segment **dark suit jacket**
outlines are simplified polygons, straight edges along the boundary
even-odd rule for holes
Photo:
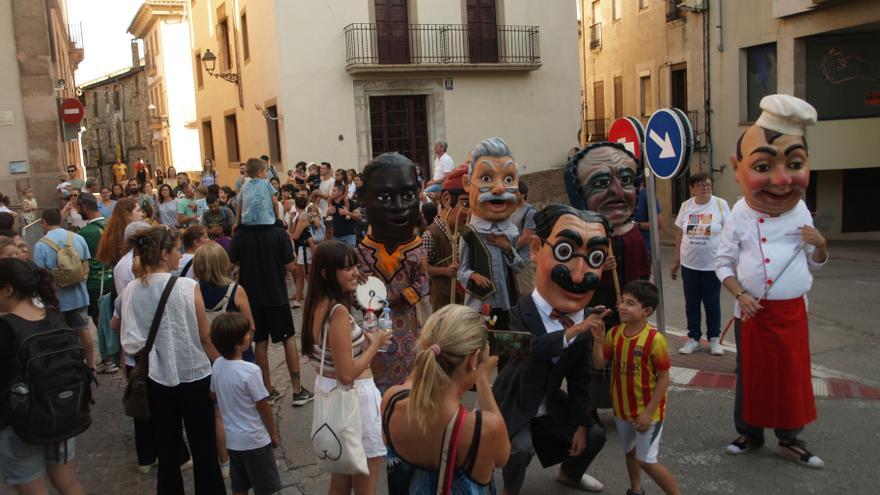
[[[565,349],[563,331],[547,333],[531,294],[526,294],[511,311],[511,330],[528,332],[532,334],[531,355],[525,358],[513,358],[506,364],[493,384],[493,392],[511,437],[521,430],[535,417],[542,401],[546,402],[547,412],[562,431],[553,432],[560,437],[568,439],[578,426],[591,427],[589,389],[592,366],[591,360],[592,340],[589,333],[582,334]],[[562,379],[566,380],[568,394],[561,389]],[[559,358],[554,364],[553,358]]]

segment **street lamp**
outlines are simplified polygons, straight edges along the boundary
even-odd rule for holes
[[[157,115],[157,108],[154,104],[150,103],[147,108],[153,119],[161,122],[165,127],[169,127],[169,119],[166,114],[165,116],[161,115]]]
[[[202,55],[201,59],[205,70],[210,76],[220,78],[234,84],[238,84],[238,79],[237,74],[231,72],[222,72],[218,74],[214,74],[217,59],[216,55],[211,52],[210,49],[206,49],[205,53]]]

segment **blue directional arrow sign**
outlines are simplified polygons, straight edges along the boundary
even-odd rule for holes
[[[658,178],[667,179],[675,177],[687,169],[693,145],[693,137],[692,128],[685,114],[677,109],[669,109],[665,108],[657,110],[651,117],[645,129],[645,138],[644,157],[647,165]]]

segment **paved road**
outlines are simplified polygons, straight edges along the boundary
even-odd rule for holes
[[[685,388],[673,388],[670,392],[668,416],[661,448],[661,460],[673,471],[685,493],[737,493],[762,494],[813,493],[872,493],[876,491],[876,459],[871,454],[880,440],[880,401],[838,400],[826,399],[818,400],[819,421],[808,428],[804,436],[811,448],[825,459],[829,467],[823,471],[810,471],[774,457],[772,439],[764,450],[737,459],[722,454],[722,447],[735,436],[731,423],[732,395],[728,391]],[[814,364],[858,377],[863,382],[875,385],[880,378],[880,336],[873,324],[880,319],[880,264],[832,261],[818,274],[810,300],[811,338]],[[78,439],[79,474],[90,494],[146,494],[155,492],[155,473],[145,476],[137,474],[131,421],[122,415],[118,400],[123,384],[120,376],[103,378],[97,392],[93,427]],[[287,392],[275,408],[283,436],[282,448],[275,453],[280,459],[284,494],[326,494],[330,477],[317,469],[307,441],[313,407],[291,408],[288,382],[279,346],[273,346],[270,355],[276,387]],[[615,431],[609,430],[607,445],[589,471],[606,484],[605,493],[625,493],[626,473]],[[542,469],[535,460],[528,470],[525,493],[578,493],[553,483],[556,468]],[[667,318],[670,327],[685,329],[680,282],[665,277]],[[731,312],[732,299],[726,295],[721,299],[725,324]],[[313,383],[314,371],[304,366],[304,383]],[[647,480],[647,493],[659,493],[659,489]],[[664,248],[663,257],[668,266],[671,250]],[[13,494],[8,487],[0,486],[0,495]],[[611,422],[607,411],[602,414],[606,424]],[[186,473],[187,486],[191,488],[191,473]],[[301,311],[293,312],[299,325]],[[384,475],[379,493],[385,492]]]

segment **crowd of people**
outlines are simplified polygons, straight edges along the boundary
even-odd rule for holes
[[[302,161],[282,175],[266,156],[245,161],[233,186],[221,185],[209,159],[197,178],[169,167],[154,187],[148,167],[140,162],[130,178],[118,167],[113,185],[78,179],[75,166],[58,185],[59,208],[44,208],[38,218],[45,235],[30,249],[14,226],[18,214],[0,210],[0,384],[12,384],[0,407],[0,474],[21,493],[45,493],[46,479],[62,494],[86,493],[73,468],[77,435],[83,431],[82,421],[51,423],[38,441],[32,432],[45,378],[21,361],[23,341],[69,338],[57,352],[76,363],[75,381],[54,385],[88,392],[95,374],[127,373],[126,414],[132,416],[139,473],[157,469],[157,493],[184,493],[183,469],[192,469],[196,493],[224,494],[227,477],[234,493],[274,493],[282,489],[273,451],[281,442],[271,405],[282,399],[269,372],[268,343],[282,344],[294,408],[316,401],[310,438],[321,467],[331,473],[330,493],[374,493],[384,463],[390,493],[496,493],[495,470],[500,468],[504,494],[518,495],[534,455],[544,467],[560,464],[556,482],[587,491],[602,491],[603,483],[586,472],[605,444],[605,427],[596,409],[611,408],[630,481],[627,494],[642,494],[641,473],[647,473],[665,493],[681,493],[673,474],[657,460],[667,409],[670,361],[665,336],[647,321],[659,304],[640,218],[647,206],[637,207],[641,169],[635,157],[618,143],[599,143],[572,152],[563,174],[571,205],[531,206],[512,151],[501,138],[489,138],[476,145],[461,166],[455,166],[445,141],[435,143],[434,175],[426,183],[411,160],[397,153],[381,154],[359,171]],[[788,96],[761,102],[766,115],[744,135],[733,164],[746,196],[733,207],[712,194],[711,176],[693,173],[689,181],[691,196],[679,209],[672,277],[683,276],[689,341],[678,352],[688,355],[701,349],[701,309],[705,310],[710,354],[721,355],[719,298],[722,285],[737,298],[736,335],[740,345],[735,424],[740,436],[725,448],[732,455],[762,446],[764,428],[775,428],[781,456],[812,468],[825,466],[797,435],[816,416],[811,391],[780,390],[809,378],[809,352],[802,356],[805,322],[797,321],[797,335],[785,334],[791,366],[783,376],[750,358],[752,352],[767,357],[770,344],[740,330],[759,324],[790,331],[775,315],[803,311],[802,297],[810,282],[808,269],[827,260],[826,242],[801,210],[807,154],[803,133],[813,107]],[[381,322],[354,294],[369,277],[386,286]],[[768,270],[787,249],[796,252],[791,275],[778,290]],[[313,392],[302,385],[301,355],[317,372]],[[18,224],[31,224],[38,207],[29,193]],[[91,394],[69,392],[77,401],[76,411],[87,411]],[[477,407],[469,412],[462,404],[464,393],[475,390]],[[302,309],[299,347],[291,310]],[[132,409],[142,375],[146,402]],[[774,383],[775,392],[760,390],[762,380]],[[23,419],[22,403],[31,404],[30,417]],[[797,238],[799,249],[779,245]]]

